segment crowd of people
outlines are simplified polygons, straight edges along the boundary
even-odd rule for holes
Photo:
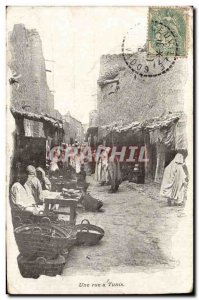
[[[78,184],[86,184],[86,176],[94,173],[95,180],[102,186],[110,186],[109,193],[115,193],[117,192],[122,181],[120,166],[120,163],[117,156],[112,156],[110,147],[99,146],[100,150],[97,154],[95,149],[91,155],[95,158],[90,161],[88,159],[83,153],[85,146],[75,142],[76,151],[71,152],[74,154],[68,156],[67,160],[64,160],[64,151],[54,150],[53,159],[49,162],[47,170],[48,176],[46,174],[44,170],[40,167],[35,168],[34,166],[30,165],[26,167],[27,177],[25,183],[21,184],[19,179],[12,185],[10,193],[12,204],[32,212],[38,213],[40,209],[43,209],[43,204],[45,191],[51,191],[51,179],[63,177],[61,178],[75,179]],[[188,183],[188,174],[183,155],[178,152],[175,157],[165,169],[160,190],[160,195],[164,197],[168,200],[168,205],[182,205],[185,203]],[[65,147],[65,152],[67,147]]]
[[[97,146],[100,150],[98,153],[95,148],[90,153],[85,155],[87,145],[85,144],[80,145],[77,141],[73,146],[67,145],[61,150],[59,149],[54,151],[53,158],[49,164],[49,176],[56,176],[57,173],[64,172],[71,167],[75,171],[77,180],[85,180],[86,174],[90,174],[95,173],[95,180],[101,184],[99,185],[110,185],[110,189],[109,192],[112,193],[117,192],[120,184],[122,180],[119,161],[117,157],[111,156],[111,147]],[[65,154],[67,150],[70,155],[67,155],[67,160]],[[92,158],[90,160],[89,154]]]

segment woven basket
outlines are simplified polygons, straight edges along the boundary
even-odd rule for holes
[[[58,255],[64,250],[69,248],[76,243],[76,235],[73,235],[67,231],[60,227],[49,222],[45,224],[44,223],[36,226],[31,224],[32,225],[23,225],[15,229],[14,234],[15,232],[15,237],[20,253],[26,258],[33,259],[37,257],[42,256],[49,259],[54,258]],[[47,217],[46,219],[50,220]]]
[[[77,231],[77,245],[94,245],[98,243],[103,237],[105,233],[104,230],[100,227],[90,224],[88,220],[87,219],[83,219],[85,220],[82,220],[81,224],[75,225],[75,227]]]
[[[61,231],[62,229],[63,233],[64,234],[69,235],[67,248],[63,251],[61,253],[63,256],[65,250],[70,250],[77,242],[77,230],[75,226],[75,225],[70,224],[68,221],[60,220],[55,221],[57,222],[53,222],[53,226],[55,227],[58,226]]]
[[[20,254],[17,258],[18,264],[19,269],[22,276],[26,278],[32,278],[36,279],[41,275],[52,276],[61,275],[66,261],[64,257],[60,255],[56,258],[52,260],[47,260],[47,259],[43,257],[39,257],[34,260],[29,260],[25,258]]]
[[[58,218],[57,214],[53,213],[55,212],[50,211],[47,213],[43,211],[39,211],[39,213],[38,215],[34,215],[32,214],[34,213],[23,210],[18,210],[12,209],[12,215],[13,227],[15,228],[20,226],[24,224],[36,224],[40,222],[42,218],[47,217],[52,221],[56,221]]]

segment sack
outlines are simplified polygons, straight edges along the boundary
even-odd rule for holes
[[[89,194],[84,194],[83,196],[82,203],[85,208],[85,210],[94,212],[95,211],[99,211],[99,209],[103,206],[103,202],[100,200],[96,199]]]

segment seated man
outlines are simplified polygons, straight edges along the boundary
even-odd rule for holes
[[[26,181],[24,186],[28,195],[32,195],[35,201],[35,204],[38,205],[42,205],[44,198],[43,200],[42,188],[41,184],[39,180],[36,176],[36,170],[34,166],[30,165],[29,165],[26,170],[28,174],[28,177]]]
[[[25,189],[20,183],[21,182],[15,182],[12,186],[10,192],[11,207],[17,209],[21,210],[26,211],[32,212],[34,214],[38,214],[40,209],[39,207],[35,207],[35,201],[32,195],[28,194]]]
[[[20,183],[21,182],[15,182],[12,186],[10,192],[11,205],[18,206],[16,207],[21,208],[23,209],[27,207],[31,206],[34,204],[35,204],[34,198],[30,195],[28,195],[25,189]]]

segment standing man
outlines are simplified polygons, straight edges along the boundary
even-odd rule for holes
[[[115,157],[115,158],[112,156],[109,157],[108,166],[108,172],[110,177],[111,185],[111,190],[110,188],[109,193],[114,193],[118,191],[119,186],[122,181],[121,177],[120,166],[118,159]]]

